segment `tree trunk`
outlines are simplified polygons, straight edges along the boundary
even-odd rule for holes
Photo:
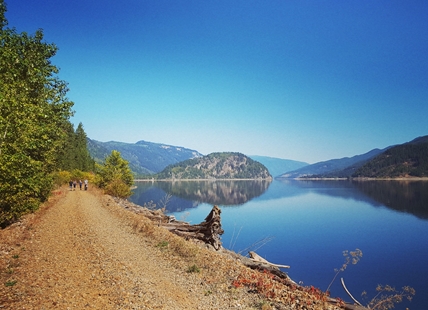
[[[171,218],[165,216],[169,220],[161,220],[160,225],[173,233],[186,238],[187,239],[195,239],[200,240],[207,244],[209,244],[214,247],[215,250],[218,250],[222,248],[221,238],[219,237],[225,232],[221,227],[221,217],[220,219],[221,210],[218,206],[214,206],[209,214],[204,221],[199,224],[191,225],[187,222],[175,221],[176,220],[171,221]],[[156,220],[158,220],[160,216],[155,216]]]

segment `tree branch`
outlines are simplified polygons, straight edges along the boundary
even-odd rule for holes
[[[357,304],[361,306],[364,306],[354,298],[347,288],[344,282],[344,280],[345,279],[341,278],[341,282],[343,287],[345,291],[353,301]]]

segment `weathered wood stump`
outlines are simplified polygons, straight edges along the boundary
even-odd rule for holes
[[[136,205],[126,200],[116,198],[115,200],[118,204],[135,213],[143,215],[158,225],[177,235],[181,236],[188,240],[192,239],[199,240],[217,250],[222,249],[222,244],[220,236],[225,232],[221,227],[221,210],[218,206],[214,205],[211,211],[205,219],[204,221],[199,224],[191,225],[187,222],[176,220],[174,216],[169,216],[164,214],[163,210],[153,210]]]
[[[211,245],[216,251],[222,248],[221,238],[219,237],[225,232],[221,227],[221,210],[218,206],[214,206],[204,221],[199,224],[191,225],[187,222],[173,221],[174,222],[169,221],[166,223],[159,224],[173,233],[183,237],[187,239],[195,239],[200,240],[207,244]]]

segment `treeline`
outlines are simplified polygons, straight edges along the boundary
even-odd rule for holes
[[[408,176],[419,177],[428,177],[428,142],[423,142],[419,143],[407,143],[390,148],[367,163],[355,171],[352,177],[371,177],[375,178],[396,177],[404,177]]]
[[[96,167],[87,150],[86,134],[80,122],[76,130],[70,121],[73,103],[66,96],[68,90],[67,83],[58,77],[59,69],[51,63],[51,58],[57,53],[57,46],[44,41],[43,30],[37,30],[32,36],[25,32],[18,33],[15,28],[9,28],[5,15],[6,7],[4,0],[0,0],[0,227],[4,227],[17,220],[21,215],[36,210],[49,196],[55,183],[61,184],[73,178],[83,177],[94,170],[100,170],[99,182],[107,187],[112,179],[119,187],[119,193],[129,194],[121,188],[121,181],[129,187],[129,175],[118,177],[119,172],[126,173],[126,169],[111,175],[105,170],[106,164]],[[124,163],[119,160],[121,154],[112,154],[116,164],[123,168]]]
[[[82,122],[78,126],[74,131],[73,125],[69,123],[69,125],[66,131],[66,142],[65,147],[62,151],[59,164],[60,169],[70,171],[76,170],[85,171],[95,171],[95,160],[91,157],[87,147],[87,136],[84,130]]]

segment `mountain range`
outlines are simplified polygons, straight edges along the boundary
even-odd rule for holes
[[[310,165],[305,162],[254,155],[249,157],[265,166],[273,177],[284,178],[339,178],[362,177],[387,177],[428,176],[428,136],[421,136],[409,142],[380,149],[375,149],[363,154],[320,162]],[[205,156],[195,150],[164,144],[148,142],[143,140],[136,143],[111,142],[100,142],[88,138],[88,150],[95,161],[100,163],[114,150],[118,150],[124,159],[128,161],[131,169],[136,177],[151,175],[159,173],[167,167],[191,159]]]
[[[386,178],[409,177],[428,177],[428,136],[423,136],[402,144],[390,146],[383,149],[374,149],[364,154],[338,159],[334,159],[317,163],[292,171],[287,172],[279,176],[279,178],[355,178]]]
[[[102,163],[106,157],[110,154],[112,150],[116,150],[120,152],[122,157],[128,161],[131,169],[135,176],[139,176],[158,173],[168,166],[188,159],[202,157],[203,155],[195,150],[188,149],[183,147],[173,146],[165,144],[148,142],[142,140],[135,143],[128,143],[112,141],[106,142],[101,142],[87,138],[88,151],[97,163]]]
[[[385,151],[387,149],[374,149],[366,153],[360,155],[356,155],[352,157],[347,157],[339,159],[334,159],[320,162],[305,166],[299,169],[289,171],[280,175],[279,178],[290,178],[317,177],[321,178],[336,177],[348,177],[352,175],[357,169],[366,163],[366,162]]]

